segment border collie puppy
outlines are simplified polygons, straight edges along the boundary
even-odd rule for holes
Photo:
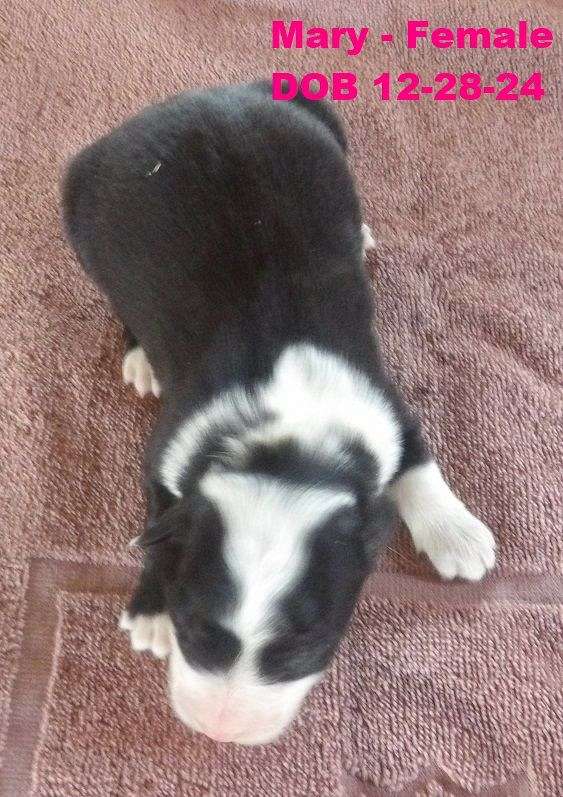
[[[371,238],[361,219],[358,195],[346,161],[346,141],[341,127],[328,105],[298,97],[290,103],[273,102],[268,82],[182,94],[146,110],[80,153],[68,169],[64,184],[64,214],[67,233],[86,273],[102,288],[125,327],[128,347],[123,364],[123,379],[140,393],[162,396],[162,412],[148,450],[146,469],[148,521],[136,543],[145,550],[144,570],[121,627],[130,633],[132,646],[170,659],[170,698],[175,711],[188,726],[217,740],[259,745],[276,738],[295,715],[305,695],[326,669],[346,628],[360,589],[389,533],[396,508],[410,530],[417,550],[426,553],[443,578],[479,579],[494,565],[495,545],[490,531],[453,495],[422,440],[420,429],[384,372],[373,327],[374,311],[363,259]]]

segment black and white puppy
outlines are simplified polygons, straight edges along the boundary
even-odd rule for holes
[[[147,552],[139,585],[122,621],[135,649],[170,657],[170,695],[174,709],[185,723],[215,739],[253,745],[275,739],[294,717],[306,693],[324,672],[345,630],[359,591],[390,531],[394,505],[409,528],[417,549],[427,554],[443,578],[480,579],[495,561],[493,536],[452,493],[425,447],[418,425],[385,375],[373,329],[373,306],[363,261],[371,237],[362,222],[356,189],[346,161],[343,130],[328,105],[305,101],[273,102],[267,82],[184,94],[148,109],[80,153],[68,169],[63,189],[66,231],[85,270],[104,291],[125,327],[130,345],[123,363],[123,378],[141,393],[162,394],[162,412],[147,455],[148,522],[137,543]]]

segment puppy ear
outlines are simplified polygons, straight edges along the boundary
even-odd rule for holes
[[[169,537],[172,532],[168,528],[168,524],[160,522],[162,516],[179,500],[163,485],[153,480],[146,484],[148,518],[145,530],[139,535],[130,540],[128,548],[139,547],[146,547]]]
[[[134,541],[134,545],[138,547],[145,548],[168,540],[176,535],[185,535],[190,523],[190,513],[189,508],[185,499],[180,499],[170,507],[161,512],[158,516],[148,519],[145,529]]]
[[[145,530],[136,539],[134,544],[139,547],[144,548],[167,541],[181,543],[188,543],[192,538],[192,533],[201,523],[202,519],[209,515],[211,508],[210,502],[197,489],[185,496],[179,497],[174,496],[161,485],[153,485],[152,489],[153,507],[153,514],[149,516]]]
[[[149,522],[156,520],[167,510],[175,504],[179,499],[175,496],[163,485],[155,480],[150,480],[146,486],[147,501],[147,505]]]

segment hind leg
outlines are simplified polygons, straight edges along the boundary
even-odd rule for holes
[[[125,328],[126,348],[126,352],[123,359],[122,368],[123,383],[133,385],[139,396],[143,397],[148,394],[152,393],[155,397],[159,397],[161,393],[161,388],[145,353],[129,330]]]
[[[368,224],[363,223],[361,227],[364,257],[366,257],[368,250],[375,248],[375,241],[372,235],[371,229]]]

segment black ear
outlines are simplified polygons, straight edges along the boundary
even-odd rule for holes
[[[149,522],[156,520],[167,510],[175,504],[178,500],[165,486],[154,480],[150,480],[146,486],[147,500],[147,505]]]
[[[153,500],[153,506],[149,505],[149,515],[145,530],[130,545],[146,548],[155,544],[167,541],[186,542],[191,538],[191,532],[200,524],[201,520],[210,510],[212,504],[197,489],[185,496],[179,497],[174,496],[161,485],[154,483],[150,486],[149,502]]]
[[[145,547],[161,541],[171,536],[175,520],[166,516],[179,500],[163,485],[153,480],[146,484],[148,518],[145,530],[138,536],[131,540],[128,547]]]
[[[158,517],[148,519],[145,529],[134,541],[134,545],[142,548],[146,548],[155,544],[160,543],[175,537],[185,536],[190,524],[190,511],[185,499],[180,499],[170,507],[162,512]]]

